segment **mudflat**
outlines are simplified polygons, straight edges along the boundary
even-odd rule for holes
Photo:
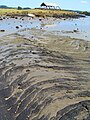
[[[48,31],[34,28],[35,29],[25,29],[23,32],[22,30],[17,34],[12,34],[4,36],[0,38],[0,120],[89,120],[90,118],[90,42],[88,41],[67,37],[61,36],[57,34],[52,31]],[[22,32],[30,33],[31,37],[27,38],[26,36],[23,36]]]

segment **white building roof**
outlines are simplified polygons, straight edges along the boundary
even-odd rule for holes
[[[43,3],[47,6],[58,6],[58,4],[49,2],[45,2]]]
[[[46,2],[45,4],[49,6],[59,6],[55,3],[50,3]]]

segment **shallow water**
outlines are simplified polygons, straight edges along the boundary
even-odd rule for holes
[[[73,19],[61,20],[63,21],[57,20],[53,25],[49,26],[49,30],[55,31],[59,31],[57,32],[62,35],[62,34],[66,36],[69,36],[73,38],[77,38],[86,40],[90,41],[90,17],[85,17],[87,18]],[[73,30],[78,30],[78,32],[73,32]]]
[[[86,40],[90,41],[90,17],[83,18],[77,19],[69,19],[65,20],[50,18],[45,19],[41,19],[41,20],[37,18],[33,19],[31,19],[28,17],[22,17],[24,18],[18,17],[17,19],[13,18],[7,18],[0,21],[0,30],[3,30],[4,28],[5,32],[0,32],[0,37],[2,37],[2,36],[14,33],[18,33],[18,31],[23,30],[27,28],[31,29],[32,28],[38,29],[42,29],[44,30],[56,32],[58,34],[65,36],[69,36],[73,38],[77,38]],[[19,26],[18,30],[17,28],[16,30],[16,26]],[[74,32],[74,30],[78,30],[78,32]],[[25,33],[24,34],[25,36]]]
[[[7,18],[1,21],[0,22],[0,30],[3,30],[4,28],[5,32],[0,32],[0,36],[2,37],[2,36],[14,33],[18,33],[18,30],[21,30],[27,28],[32,28],[37,26],[38,24],[37,20],[36,19],[32,20],[30,18],[26,17],[22,18],[18,17],[18,19],[12,18]],[[20,28],[16,29],[16,27],[17,26]]]

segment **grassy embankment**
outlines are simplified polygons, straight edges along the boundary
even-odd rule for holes
[[[79,13],[84,14],[86,14],[84,15],[90,16],[90,12],[84,11],[83,11]]]
[[[40,9],[36,9],[24,10],[10,9],[0,9],[0,15],[25,15],[29,13],[31,13],[37,16],[38,17],[77,17],[80,15],[78,13],[69,11],[61,10],[48,10],[42,9],[44,10]]]

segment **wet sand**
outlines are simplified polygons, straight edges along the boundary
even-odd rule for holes
[[[22,30],[17,33],[4,36],[0,38],[0,120],[89,120],[90,118],[90,42],[78,39],[67,37],[61,36],[57,34],[52,31],[48,31],[34,28],[35,29],[26,29]],[[29,38],[28,36],[29,33]]]

